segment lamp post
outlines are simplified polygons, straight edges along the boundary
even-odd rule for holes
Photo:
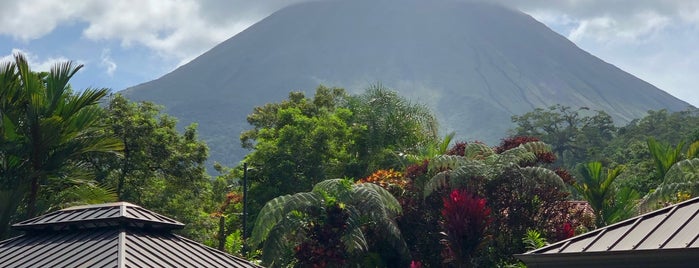
[[[246,230],[247,226],[247,180],[248,166],[246,162],[244,162],[243,165],[244,170],[243,177],[243,205],[242,234],[243,245],[242,248],[242,255],[246,257],[247,251],[247,242],[246,244],[247,236]]]

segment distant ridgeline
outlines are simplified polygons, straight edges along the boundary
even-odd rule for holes
[[[490,144],[497,143],[512,125],[510,116],[523,114],[537,107],[546,107],[556,104],[607,111],[619,125],[640,117],[650,110],[667,109],[671,111],[685,110],[690,105],[580,49],[568,40],[522,12],[491,4],[446,1],[388,0],[380,1],[354,0],[304,3],[282,9],[172,72],[158,79],[126,89],[123,93],[132,100],[147,100],[166,106],[166,112],[180,119],[180,126],[198,122],[201,136],[211,147],[211,160],[230,166],[236,164],[248,152],[240,147],[239,134],[250,127],[245,119],[254,107],[283,100],[291,90],[304,90],[310,97],[319,84],[346,88],[349,92],[356,93],[374,83],[380,83],[417,102],[424,103],[433,109],[444,131],[456,131],[457,139],[483,141]]]

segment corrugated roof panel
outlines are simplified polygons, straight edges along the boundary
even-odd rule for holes
[[[677,234],[670,239],[667,243],[664,248],[684,248],[688,247],[692,244],[694,239],[699,235],[699,217],[695,212],[693,216],[682,229],[678,230]]]
[[[70,263],[84,263],[96,258],[100,255],[110,256],[112,255],[116,256],[115,241],[113,238],[115,231],[109,232],[67,232],[40,234],[42,235],[23,236],[7,243],[6,241],[0,242],[0,267],[80,267],[80,265],[70,265]]]
[[[627,234],[625,236],[618,240],[617,244],[612,248],[608,249],[613,251],[620,250],[632,250],[656,228],[668,215],[667,211],[666,213],[660,213],[644,218]]]
[[[684,258],[690,255],[699,258],[693,251],[699,252],[699,196],[686,201],[608,226],[522,254],[514,256],[532,263],[546,262],[552,264],[564,257],[577,258],[623,258],[639,252],[650,252]]]
[[[690,211],[699,211],[699,202],[684,207],[673,210],[671,215],[669,215],[661,225],[648,236],[646,240],[642,242],[636,249],[642,250],[662,248],[664,244],[672,238],[676,232],[683,227],[694,213],[687,213]]]
[[[85,263],[88,263],[95,259],[104,258],[111,255],[116,256],[116,251],[113,247],[117,242],[115,237],[116,231],[110,232],[102,232],[89,234],[85,232],[79,232],[85,235],[76,236],[69,240],[65,240],[63,244],[53,244],[54,248],[52,254],[62,256],[59,258],[51,258],[49,255],[40,262],[36,264],[36,267],[78,267]],[[117,264],[113,263],[114,267]]]
[[[593,243],[596,238],[596,236],[588,236],[590,237],[581,238],[583,239],[573,242],[572,242],[560,252],[562,253],[569,252],[578,252],[583,251],[592,243]]]
[[[590,252],[593,251],[605,251],[610,249],[617,240],[626,234],[630,230],[631,226],[622,226],[619,228],[615,228],[603,230],[599,230],[602,234],[597,240],[584,251]]]
[[[127,255],[126,262],[128,266],[141,267],[150,267],[149,263],[157,263],[159,267],[256,267],[243,260],[204,246],[198,243],[192,241],[172,234],[162,235],[149,234],[142,232],[130,232],[127,238]]]
[[[28,231],[26,235],[6,240],[0,242],[0,267],[176,267],[260,267],[244,260],[224,253],[171,233],[172,228],[183,226],[179,222],[128,203],[112,203],[110,204],[75,207],[51,213],[13,225],[14,228]]]

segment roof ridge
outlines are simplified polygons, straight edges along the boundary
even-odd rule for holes
[[[178,221],[141,207],[127,202],[116,202],[106,204],[79,206],[72,207],[56,211],[37,217],[20,222],[12,225],[13,229],[24,230],[50,230],[83,229],[117,226],[125,226],[137,228],[145,228],[166,230],[183,228],[184,224]]]

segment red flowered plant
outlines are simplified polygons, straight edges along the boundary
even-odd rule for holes
[[[472,253],[476,250],[480,243],[484,241],[486,228],[491,222],[490,216],[491,212],[490,208],[486,206],[486,199],[477,197],[466,190],[453,190],[448,197],[443,198],[444,207],[441,211],[443,218],[442,226],[447,236],[447,246],[449,254],[453,261],[458,265],[468,264]]]
[[[560,240],[569,238],[574,236],[575,234],[575,229],[572,225],[571,223],[567,222],[563,224],[564,225],[560,228],[559,233],[563,236],[559,238]]]
[[[410,264],[410,268],[422,268],[422,263],[419,261],[412,260]]]

